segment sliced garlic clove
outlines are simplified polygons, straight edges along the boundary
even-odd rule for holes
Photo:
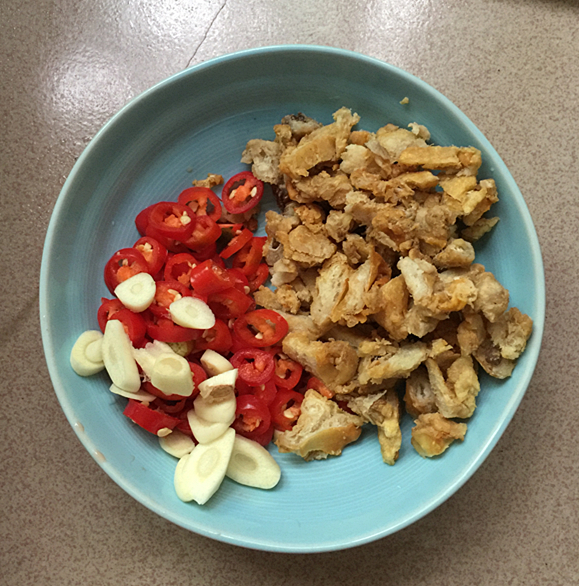
[[[231,424],[235,420],[236,408],[237,406],[235,393],[232,389],[220,402],[214,402],[199,395],[194,401],[193,404],[196,414],[203,419],[209,422]]]
[[[174,429],[171,434],[164,437],[159,437],[159,442],[160,446],[164,451],[177,458],[181,458],[192,452],[195,446],[194,441],[188,436],[178,430]]]
[[[185,397],[192,395],[194,387],[192,372],[187,360],[171,351],[171,353],[161,354],[156,359],[151,374],[151,384],[169,396],[173,394]]]
[[[234,369],[230,361],[220,354],[208,348],[203,354],[200,359],[201,364],[209,376],[212,377]]]
[[[110,319],[106,325],[102,345],[102,349],[103,361],[108,374],[114,384],[118,387],[126,391],[134,393],[140,389],[141,383],[140,377],[137,365],[132,352],[133,348],[129,338],[125,331],[123,324],[119,320]]]
[[[233,448],[235,437],[235,431],[230,428],[219,438],[207,444],[198,444],[191,453],[180,459],[175,470],[174,484],[177,495],[183,502],[195,501],[200,505],[204,504],[213,496],[220,486],[225,476]]]
[[[74,371],[81,376],[85,377],[93,375],[101,371],[105,368],[102,358],[102,343],[103,335],[100,331],[94,330],[87,330],[79,336],[72,348],[70,356],[70,363]]]
[[[212,328],[215,324],[215,316],[212,311],[206,303],[200,299],[193,297],[183,297],[170,304],[169,309],[173,322],[176,324],[186,328],[197,329],[207,329]]]
[[[137,274],[122,282],[115,288],[114,293],[124,306],[132,311],[139,313],[148,308],[151,304],[155,296],[156,290],[156,285],[154,279],[150,274],[144,272]]]
[[[230,424],[223,422],[210,422],[203,419],[192,409],[187,414],[188,423],[195,438],[200,444],[210,443],[225,433],[229,427]]]
[[[166,343],[155,340],[155,341],[147,343],[144,348],[133,348],[133,356],[149,380],[150,380],[156,360],[161,354],[171,354],[173,351],[171,347]]]
[[[142,390],[138,390],[137,392],[129,392],[117,387],[114,383],[110,385],[109,390],[113,393],[123,397],[136,400],[142,402],[153,402],[156,398],[155,396]]]
[[[198,388],[202,397],[213,402],[220,402],[229,396],[231,392],[235,392],[235,385],[238,373],[238,369],[233,369],[207,379],[199,384]]]
[[[281,476],[281,469],[268,450],[256,442],[236,434],[233,450],[227,470],[226,475],[233,480],[239,483],[252,487],[264,489],[271,489],[277,485]]]

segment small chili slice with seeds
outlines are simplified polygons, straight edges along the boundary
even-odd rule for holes
[[[165,265],[164,272],[164,277],[165,281],[177,281],[186,287],[190,287],[190,275],[193,268],[199,264],[195,257],[188,253],[179,253],[169,257]]]
[[[290,389],[279,389],[276,396],[269,407],[274,427],[280,431],[290,431],[296,422],[301,412],[301,405],[304,397],[299,393]]]
[[[148,272],[148,264],[141,252],[134,248],[125,248],[115,252],[106,264],[104,270],[104,280],[107,287],[111,293],[114,293],[114,289],[122,282],[137,274],[144,272]]]
[[[157,240],[149,236],[142,236],[132,247],[139,250],[147,262],[148,268],[148,272],[153,276],[157,275],[164,265],[167,259],[168,252],[166,247]]]
[[[295,388],[301,378],[303,370],[302,365],[278,351],[274,354],[275,368],[273,379],[276,386],[283,388]]]
[[[239,395],[237,399],[236,418],[232,425],[236,432],[249,439],[253,439],[260,436],[269,429],[271,422],[271,415],[267,405],[260,399],[254,395]]]
[[[191,235],[195,226],[195,216],[190,208],[181,204],[173,202],[159,202],[154,206],[150,212],[146,232],[154,237],[156,236],[151,231],[157,232],[163,237],[181,242],[187,240]]]
[[[272,346],[276,344],[285,337],[289,329],[287,321],[279,314],[273,310],[263,309],[258,309],[240,316],[234,323],[233,330],[236,336],[243,342],[252,347],[263,347]]]
[[[196,186],[188,188],[181,192],[178,198],[178,203],[189,207],[197,217],[203,216],[207,216],[216,222],[220,219],[222,212],[221,202],[216,194],[210,189],[206,187]]]
[[[256,386],[264,384],[270,380],[274,374],[275,366],[274,360],[271,354],[263,350],[256,348],[246,348],[235,353],[231,356],[230,361],[233,366],[238,369],[238,375],[241,380],[251,386]]]
[[[257,205],[263,196],[264,184],[249,171],[245,171],[235,175],[228,180],[223,188],[221,197],[223,204],[227,211],[233,214],[240,214],[249,211]]]

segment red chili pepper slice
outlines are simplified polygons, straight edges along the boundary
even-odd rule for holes
[[[139,250],[132,248],[126,248],[116,251],[107,262],[104,269],[104,280],[107,287],[111,293],[114,293],[114,289],[122,282],[135,275],[144,272],[148,272],[148,266],[147,262]]]
[[[269,406],[273,401],[277,394],[277,389],[272,379],[261,385],[255,386],[249,385],[239,378],[236,380],[236,389],[239,395],[250,394],[257,396]]]
[[[101,298],[101,304],[97,312],[97,320],[100,328],[103,333],[105,329],[107,321],[118,312],[125,308],[120,300],[116,298],[112,299]]]
[[[140,402],[130,398],[129,401],[123,413],[135,423],[150,433],[157,434],[162,428],[174,429],[178,424],[180,420],[160,411],[155,410]]]
[[[272,379],[275,368],[274,360],[271,354],[265,351],[255,348],[246,348],[233,354],[229,360],[234,367],[238,369],[238,376],[241,380],[249,385],[254,386],[262,385]]]
[[[321,380],[316,377],[311,376],[308,380],[306,384],[306,389],[311,389],[315,390],[320,394],[325,397],[329,399],[333,398],[335,393],[328,388]]]
[[[248,277],[248,282],[251,292],[257,291],[266,282],[269,277],[269,266],[265,263],[260,263],[253,274]]]
[[[286,320],[275,311],[266,309],[258,309],[240,316],[234,323],[233,330],[236,336],[243,342],[253,347],[261,347],[272,346],[276,344],[285,337],[289,328]]]
[[[186,342],[197,339],[202,331],[182,327],[176,324],[170,319],[165,317],[157,316],[151,312],[143,312],[147,327],[147,333],[152,339],[167,343]]]
[[[151,210],[149,216],[149,222],[146,231],[147,235],[151,229],[166,238],[182,242],[186,241],[191,235],[195,226],[195,215],[191,213],[191,209],[184,205],[173,202],[159,202]]]
[[[274,426],[271,422],[269,428],[261,434],[252,434],[252,439],[256,442],[265,447],[272,441],[274,433]]]
[[[234,236],[220,254],[221,258],[225,259],[229,258],[234,254],[243,248],[246,244],[252,240],[253,236],[252,232],[246,228],[243,228],[238,234]]]
[[[295,388],[301,378],[303,370],[302,365],[277,351],[273,356],[275,363],[275,370],[273,380],[276,385],[281,388]]]
[[[219,318],[224,320],[228,320],[232,318],[238,318],[255,306],[255,302],[252,298],[240,291],[236,287],[232,287],[223,291],[214,294],[210,296],[207,303],[215,315]],[[247,347],[247,342],[243,347]]]
[[[178,203],[188,206],[197,217],[207,216],[216,222],[219,220],[222,214],[221,202],[217,196],[210,188],[196,186],[183,190],[178,198]]]
[[[182,242],[172,238],[169,238],[162,234],[160,230],[156,229],[152,225],[147,225],[146,229],[145,234],[154,238],[162,244],[167,250],[171,252],[176,253],[188,252],[189,248],[184,244]]]
[[[189,361],[190,368],[192,372],[193,376],[193,380],[195,388],[192,395],[194,398],[199,392],[198,385],[207,379],[207,374],[201,365],[193,361]]]
[[[187,247],[194,251],[203,250],[217,241],[221,235],[221,229],[214,219],[206,215],[200,215],[202,216],[197,216],[195,226],[191,236],[184,243]]]
[[[135,220],[135,224],[138,231],[141,236],[145,236],[147,227],[149,223],[149,216],[151,211],[156,204],[152,204],[144,209],[136,216]]]
[[[237,397],[236,418],[232,425],[236,432],[249,439],[253,439],[253,437],[261,435],[269,429],[271,421],[271,414],[266,404],[260,399],[253,395],[242,395]]]
[[[249,282],[247,276],[242,273],[239,269],[231,268],[227,271],[229,275],[232,280],[233,286],[238,289],[242,292],[246,294],[250,292]]]
[[[190,277],[190,284],[194,291],[202,295],[210,295],[233,287],[233,282],[226,269],[220,266],[211,259],[209,259],[199,264],[191,270]]]
[[[211,328],[204,331],[201,336],[196,340],[194,352],[202,351],[210,349],[221,354],[229,352],[232,346],[232,337],[229,329],[225,322],[220,319],[216,319],[215,325]]]
[[[296,422],[301,412],[301,404],[303,400],[303,395],[290,389],[279,389],[275,398],[269,407],[274,427],[281,431],[289,431]]]
[[[147,330],[147,325],[145,320],[141,314],[135,313],[128,309],[123,308],[110,317],[109,319],[119,320],[122,324],[134,347],[139,347],[143,344]]]
[[[263,247],[267,237],[253,237],[237,254],[233,260],[232,266],[241,270],[244,274],[249,275],[254,273],[261,262],[263,257]]]
[[[97,312],[97,319],[100,329],[104,333],[107,322],[112,319],[118,319],[123,324],[125,331],[129,337],[133,346],[138,347],[142,346],[145,340],[146,330],[146,323],[141,314],[137,314],[125,308],[118,299],[109,300],[102,297],[100,306]]]
[[[196,258],[192,255],[188,253],[179,253],[169,257],[165,265],[164,272],[164,281],[177,281],[189,289],[190,283],[190,277],[192,269],[199,264]]]
[[[223,204],[227,211],[233,214],[240,214],[250,210],[258,204],[263,195],[263,183],[258,179],[249,171],[245,171],[235,175],[228,180],[223,188],[221,197]]]
[[[143,255],[148,266],[148,273],[154,276],[157,275],[162,268],[166,261],[168,253],[167,248],[153,237],[147,236],[142,236],[132,247],[136,249]]]

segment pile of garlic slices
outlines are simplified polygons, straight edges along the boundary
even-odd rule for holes
[[[181,431],[164,428],[157,432],[161,448],[178,459],[174,477],[175,490],[179,498],[185,502],[194,501],[201,505],[207,502],[215,493],[226,476],[239,483],[256,488],[269,489],[275,487],[279,481],[281,473],[279,466],[267,450],[256,442],[238,435],[231,426],[236,416],[235,386],[237,371],[226,358],[212,350],[205,350],[200,361],[209,378],[199,384],[197,396],[187,417],[196,442]],[[170,345],[157,341],[148,344],[143,348],[134,348],[121,322],[112,318],[106,324],[104,335],[99,331],[89,330],[81,334],[72,348],[70,362],[75,372],[81,376],[92,376],[105,368],[112,382],[110,391],[124,397],[146,403],[153,401],[155,397],[141,389],[142,377],[167,395],[191,396],[195,390],[191,369],[186,359],[173,350]],[[200,299],[184,297],[172,303],[169,309],[174,322],[183,327],[206,330],[214,325],[215,318],[210,308]],[[150,305],[155,294],[154,280],[146,273],[140,273],[121,283],[115,290],[115,294],[124,306],[134,311],[142,311]]]

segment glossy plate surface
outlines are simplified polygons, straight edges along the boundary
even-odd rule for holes
[[[40,306],[43,343],[52,382],[64,412],[84,446],[114,481],[145,506],[180,526],[215,539],[252,548],[288,552],[330,551],[362,544],[397,531],[431,511],[463,485],[490,452],[511,419],[529,384],[539,353],[544,317],[544,277],[539,245],[528,209],[506,166],[479,130],[446,98],[416,77],[384,63],[350,52],[313,46],[287,46],[252,50],[219,58],[175,75],[133,100],[108,122],[87,147],[65,183],[54,210],[46,240],[40,279]],[[98,328],[95,315],[102,296],[109,296],[101,275],[106,260],[119,248],[130,246],[139,238],[133,220],[139,210],[157,201],[177,198],[179,192],[212,171],[227,177],[246,168],[239,159],[249,138],[274,139],[272,127],[286,114],[302,112],[328,124],[333,112],[344,105],[361,115],[360,128],[374,130],[389,122],[405,127],[413,121],[427,126],[436,145],[474,145],[482,151],[484,161],[478,178],[494,177],[501,200],[492,210],[502,219],[492,233],[476,245],[477,257],[511,292],[511,301],[536,322],[532,338],[511,379],[502,382],[483,376],[477,409],[469,424],[466,440],[437,459],[423,460],[410,445],[411,418],[403,418],[403,442],[398,462],[392,468],[382,463],[377,439],[370,429],[339,458],[307,463],[296,456],[271,450],[282,469],[282,479],[276,489],[268,492],[241,486],[227,480],[205,507],[180,502],[173,489],[174,459],[159,448],[157,439],[131,424],[122,414],[126,400],[110,393],[105,373],[83,380],[69,366],[70,348],[83,330]],[[274,206],[272,197],[264,199],[264,208]]]

